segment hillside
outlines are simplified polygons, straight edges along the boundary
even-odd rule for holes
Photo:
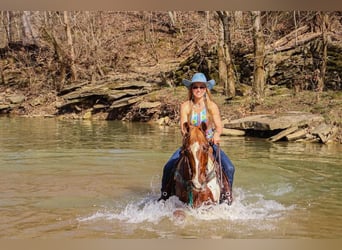
[[[186,98],[186,89],[181,86],[181,79],[190,77],[194,71],[205,70],[208,75],[217,80],[217,60],[216,47],[219,34],[219,21],[214,12],[71,12],[69,21],[74,40],[75,64],[78,79],[72,80],[70,62],[63,23],[57,22],[58,13],[49,13],[51,23],[40,23],[44,13],[37,13],[32,17],[33,23],[41,32],[39,45],[28,45],[21,42],[14,42],[0,48],[1,73],[0,92],[0,112],[4,115],[42,116],[49,117],[58,115],[62,118],[77,118],[108,119],[108,111],[102,110],[96,111],[84,104],[73,107],[69,113],[60,114],[58,108],[66,102],[61,93],[64,89],[81,84],[95,84],[108,81],[127,83],[138,81],[150,83],[154,90],[142,99],[146,102],[161,102],[161,108],[142,112],[138,103],[115,110],[112,119],[139,120],[145,121],[154,120],[168,116],[175,125],[178,121],[178,109],[180,102]],[[222,85],[219,81],[213,92],[216,102],[220,105],[223,118],[229,120],[247,116],[253,114],[274,113],[286,111],[305,111],[322,114],[328,123],[334,124],[340,128],[338,140],[342,141],[341,101],[342,77],[342,34],[341,13],[337,12],[330,13],[330,42],[328,53],[329,57],[326,87],[319,96],[314,85],[313,66],[320,50],[321,42],[312,23],[316,15],[312,12],[297,12],[297,22],[293,23],[293,12],[263,12],[264,32],[268,47],[279,46],[267,56],[268,77],[265,101],[256,105],[251,97],[253,40],[251,34],[251,21],[248,13],[235,13],[233,17],[234,25],[231,31],[232,52],[237,79],[237,94],[234,98],[224,96]],[[298,40],[300,32],[304,32],[301,40]],[[293,46],[294,41],[304,41]]]

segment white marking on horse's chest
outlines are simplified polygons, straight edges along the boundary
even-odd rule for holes
[[[211,191],[213,195],[214,201],[215,202],[219,201],[220,195],[220,186],[219,186],[217,177],[215,174],[215,177],[210,180],[207,185],[208,187]],[[208,173],[212,171],[216,171],[214,170],[215,166],[214,163],[210,157],[209,157],[208,161],[207,168]]]
[[[194,157],[195,163],[195,172],[192,179],[193,184],[196,188],[200,189],[201,187],[201,185],[199,181],[198,182],[199,175],[198,171],[199,167],[199,159],[197,157],[197,152],[199,151],[200,147],[199,143],[197,142],[196,142],[190,146],[190,148]]]

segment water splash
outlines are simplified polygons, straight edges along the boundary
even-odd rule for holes
[[[122,222],[136,224],[149,222],[147,223],[157,224],[166,219],[170,220],[173,224],[179,224],[180,220],[175,215],[176,211],[181,211],[187,219],[181,221],[185,223],[190,220],[192,224],[196,221],[200,223],[204,221],[224,221],[241,223],[251,221],[262,221],[280,218],[295,206],[286,207],[275,200],[265,200],[262,194],[251,194],[237,187],[234,191],[234,200],[231,206],[224,204],[204,206],[194,209],[189,207],[180,201],[177,197],[173,196],[165,201],[157,202],[158,196],[152,193],[139,200],[130,202],[123,207],[104,208],[89,216],[78,218],[78,222],[87,222],[95,220],[118,220]]]

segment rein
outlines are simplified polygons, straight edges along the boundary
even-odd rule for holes
[[[207,139],[204,131],[206,131],[206,125],[203,121],[200,126],[196,126],[202,131],[193,131],[190,124],[186,123],[184,125],[187,131],[183,136],[183,145],[181,151],[181,156],[176,168],[174,177],[183,188],[188,203],[191,207],[195,201],[194,192],[197,193],[207,192],[208,188],[211,190],[211,186],[208,186],[209,182],[218,177],[216,158],[217,158],[209,147],[213,147],[212,142]],[[198,172],[197,180],[193,180],[193,171]],[[193,153],[194,149],[192,145],[196,142],[199,144]],[[217,181],[222,183],[222,169],[220,168],[221,181],[217,178]],[[200,165],[193,166],[195,162],[200,161]],[[221,155],[218,155],[219,159],[219,163],[221,166]],[[204,133],[204,138],[200,135],[195,133]],[[204,162],[207,165],[203,165]],[[199,168],[196,170],[193,168]]]
[[[214,169],[207,173],[206,175],[206,179],[202,184],[200,188],[196,188],[196,187],[190,184],[192,182],[190,180],[186,181],[179,172],[177,168],[175,175],[180,177],[183,185],[186,189],[191,191],[191,187],[195,190],[199,192],[200,192],[206,188],[208,182],[210,182],[216,176],[215,167]],[[183,160],[185,161],[184,163],[188,166],[189,172],[189,176],[191,176],[191,168],[189,160],[185,153],[184,154],[185,151],[189,152],[191,151],[187,148],[183,147],[183,153],[182,159],[180,162]],[[202,145],[201,148],[207,155],[208,153],[208,149],[210,146],[210,144],[206,145]],[[187,138],[183,138],[185,142],[188,137],[187,135]],[[184,142],[183,145],[185,144]]]
[[[177,165],[177,167],[175,173],[175,178],[179,177],[180,179],[180,181],[183,186],[186,191],[187,189],[189,204],[191,207],[193,204],[193,196],[192,189],[191,180],[185,180],[179,171],[179,165],[183,163],[184,160],[184,164],[186,164],[189,171],[189,176],[191,176],[191,170],[190,163],[188,158],[189,157],[184,154],[185,149],[183,149],[182,155]]]
[[[222,166],[221,161],[221,153],[220,146],[221,145],[217,144],[218,161],[220,174],[220,184],[222,189],[224,187],[223,182]]]

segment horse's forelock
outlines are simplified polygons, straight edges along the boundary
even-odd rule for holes
[[[190,139],[192,143],[197,142],[202,145],[206,143],[207,141],[206,137],[205,132],[202,128],[194,126],[191,130],[190,133]]]

